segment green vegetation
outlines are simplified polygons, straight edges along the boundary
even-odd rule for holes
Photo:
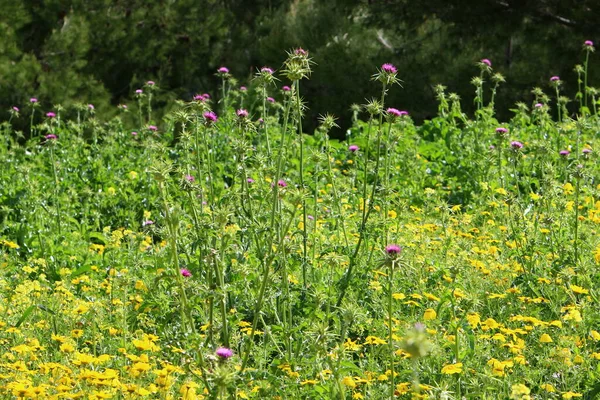
[[[48,113],[36,101],[28,111],[14,110],[0,128],[0,320],[0,393],[5,398],[24,398],[339,399],[534,399],[596,398],[600,350],[598,282],[600,205],[597,156],[599,123],[596,94],[586,83],[593,42],[584,42],[576,118],[571,118],[563,100],[557,109],[550,100],[562,96],[563,81],[557,76],[549,78],[550,96],[535,88],[533,103],[516,105],[514,117],[504,124],[496,120],[496,93],[503,81],[486,58],[471,66],[476,95],[473,118],[462,110],[459,98],[437,85],[438,115],[418,126],[390,100],[401,89],[397,67],[388,63],[370,71],[375,98],[352,108],[355,117],[344,142],[328,137],[337,120],[330,114],[322,115],[314,135],[304,134],[305,84],[319,72],[306,50],[290,50],[279,72],[265,67],[254,74],[249,90],[241,90],[228,68],[218,68],[220,102],[205,95],[169,104],[161,125],[155,126],[155,102],[161,93],[156,82],[146,81],[132,106],[113,119],[98,119],[91,107],[79,105],[70,118],[61,106]],[[36,120],[23,139],[15,129],[24,120]],[[286,85],[274,103],[267,99],[278,85]]]

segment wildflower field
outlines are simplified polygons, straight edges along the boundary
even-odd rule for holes
[[[504,79],[486,58],[473,64],[476,115],[464,115],[458,97],[437,85],[438,115],[416,127],[409,113],[385,102],[389,91],[401,90],[401,72],[389,63],[365,72],[381,90],[381,97],[351,108],[353,126],[342,141],[327,136],[337,119],[324,114],[314,135],[302,134],[303,113],[311,99],[302,97],[302,83],[316,67],[305,50],[294,49],[278,72],[265,66],[242,88],[224,66],[218,70],[223,92],[179,102],[163,121],[152,120],[152,99],[160,84],[151,81],[137,91],[130,106],[119,106],[122,115],[106,122],[96,119],[92,104],[69,110],[34,98],[0,125],[0,398],[105,399],[594,399],[600,396],[600,321],[598,292],[600,253],[600,186],[597,160],[600,126],[597,92],[588,81],[587,60],[593,56],[593,42],[584,42],[581,65],[574,68],[579,90],[575,100],[561,97],[561,77],[549,77],[547,87],[532,90],[532,104],[518,103],[509,122],[496,121],[494,98]],[[13,121],[41,114],[46,118],[27,132],[13,131]],[[124,123],[125,117],[137,121],[135,128]]]

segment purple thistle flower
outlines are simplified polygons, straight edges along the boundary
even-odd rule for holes
[[[489,150],[494,150],[495,148],[495,146],[494,145],[490,145],[489,148]]]
[[[49,134],[45,136],[45,139],[48,140],[56,140],[57,138],[58,137],[54,134]]]
[[[400,116],[407,116],[410,114],[406,111],[402,110],[399,112]]]
[[[481,63],[487,65],[488,67],[492,67],[492,64],[490,60],[485,58],[480,60]]]
[[[497,127],[499,128],[496,128],[495,132],[498,134],[504,134],[508,133],[508,130],[506,128],[502,127]]]
[[[53,112],[48,112],[47,114],[46,112],[46,117],[51,118],[57,117],[55,116],[57,115]]]
[[[142,89],[138,89],[135,91],[136,92],[134,93],[139,95],[143,93],[143,90]]]
[[[18,107],[14,106],[13,105],[12,110],[15,112],[19,112],[20,111]]]
[[[303,56],[307,56],[308,54],[309,53],[305,50],[301,48],[296,48],[298,49],[295,49],[294,53],[297,55]]]
[[[137,136],[138,134],[138,132],[134,131],[133,131],[130,133],[134,136]]]
[[[582,151],[583,154],[587,154],[586,155],[591,153],[592,151],[592,150],[588,148],[584,148]]]
[[[386,73],[390,74],[394,74],[397,73],[397,69],[393,64],[389,63],[385,63],[381,66],[381,70]]]
[[[88,109],[90,110],[94,110],[95,108],[96,107],[92,104],[88,104]]]
[[[388,115],[389,115],[393,117],[400,117],[404,114],[401,111],[395,108],[388,108],[386,111]]]
[[[565,157],[569,155],[570,153],[570,151],[568,150],[561,150],[559,153],[559,155]]]
[[[552,76],[550,79],[551,83],[552,82],[560,81],[560,77],[558,76]]]
[[[585,46],[592,47],[594,45],[593,41],[589,40],[586,40],[584,43]]]
[[[263,73],[265,73],[271,75],[274,73],[274,70],[270,68],[265,66],[266,67],[262,67],[260,71]]]
[[[145,83],[149,86],[154,86],[155,84],[155,82],[150,80]]]
[[[314,217],[311,215],[307,215],[307,219],[312,220],[314,220]]]
[[[236,115],[240,118],[247,118],[249,114],[247,110],[243,109],[239,109],[236,111]]]
[[[275,103],[275,99],[272,97],[267,97],[267,98],[266,100],[271,103]]]
[[[349,151],[353,153],[357,152],[359,150],[359,146],[355,145],[350,145],[348,148]]]
[[[203,114],[203,116],[204,118],[207,123],[215,123],[218,119],[217,115],[213,112],[212,111],[208,111]]]
[[[516,150],[521,149],[523,148],[523,144],[521,142],[517,141],[512,141],[511,143],[511,147]]]
[[[247,183],[251,184],[255,182],[255,180],[251,178],[247,178]]]
[[[541,103],[536,103],[535,106],[537,108],[542,108],[543,106],[543,104]]]
[[[34,97],[33,97],[31,98],[30,99],[30,103],[37,103],[38,101],[38,99]]]
[[[142,225],[143,226],[153,225],[154,223],[155,222],[151,220],[147,220],[143,222]]]
[[[388,255],[392,256],[396,256],[400,254],[403,248],[396,244],[391,244],[387,246],[386,246],[385,250]]]
[[[233,352],[231,349],[223,347],[221,347],[216,350],[216,355],[222,359],[226,359],[225,360],[233,356]]]
[[[284,87],[283,85],[281,89],[285,92],[287,92],[291,91],[291,88],[289,86],[285,85]]]
[[[278,186],[281,187],[287,187],[287,182],[286,184],[285,180],[281,179],[279,180],[278,181]]]
[[[242,91],[247,91],[247,88],[244,86],[240,86],[239,90]]]
[[[229,69],[226,67],[221,67],[216,71],[221,74],[225,74],[229,73]]]
[[[191,175],[190,176],[189,174],[185,176],[185,180],[191,183],[195,182],[195,177]]]
[[[148,130],[155,132],[158,130],[157,126],[151,125],[149,125],[148,128]]]
[[[192,276],[192,274],[190,270],[183,268],[179,270],[182,276],[187,278]]]

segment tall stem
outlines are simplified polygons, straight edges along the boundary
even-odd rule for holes
[[[299,80],[294,81],[295,89],[297,111],[297,126],[300,143],[300,181],[301,189],[304,190],[304,143],[302,129],[301,99],[299,92]],[[303,257],[302,266],[303,286],[306,291],[307,285],[306,277],[307,261],[307,246],[308,242],[307,231],[307,214],[305,197],[303,195],[302,199],[303,221]]]
[[[393,289],[393,280],[394,276],[395,260],[391,262],[390,269],[389,277],[388,300],[388,334],[390,362],[391,379],[390,392],[390,399],[393,400],[394,398],[395,386],[395,373],[394,358],[393,331],[393,295],[392,297]]]
[[[584,106],[587,107],[587,84],[588,78],[588,64],[590,51],[586,49],[586,57],[584,67],[584,79],[583,96]]]
[[[59,196],[59,181],[56,166],[54,151],[54,144],[56,143],[50,142],[50,151],[52,167],[54,182],[54,199],[56,211],[56,223],[59,236],[61,236],[61,212]]]
[[[266,90],[266,86],[263,86],[262,91],[263,102],[262,109],[263,131],[265,136],[267,147],[267,156],[268,160],[271,160],[271,151],[269,135],[268,130],[267,120],[266,101],[267,95]]]

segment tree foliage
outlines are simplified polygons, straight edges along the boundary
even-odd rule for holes
[[[535,85],[548,90],[547,77],[559,74],[565,82],[565,91],[576,92],[577,79],[572,67],[582,59],[581,46],[583,40],[596,38],[600,5],[597,1],[553,0],[434,0],[423,2],[403,0],[293,0],[222,1],[212,0],[101,0],[90,2],[82,0],[25,0],[19,2],[0,0],[0,93],[0,110],[26,105],[30,96],[38,97],[46,109],[60,104],[67,108],[74,103],[95,103],[98,112],[111,113],[147,80],[155,80],[160,88],[156,99],[159,112],[171,98],[190,98],[197,92],[214,92],[219,83],[213,72],[223,64],[245,84],[261,65],[280,67],[287,49],[299,46],[309,49],[317,65],[310,80],[303,85],[303,96],[308,100],[312,122],[319,113],[331,112],[341,117],[341,125],[348,126],[350,103],[362,103],[376,93],[366,76],[384,61],[398,65],[405,89],[389,98],[397,107],[407,109],[418,119],[428,118],[436,112],[434,85],[442,83],[462,97],[466,110],[472,110],[473,88],[469,81],[477,72],[474,63],[481,58],[491,58],[495,69],[506,76],[507,82],[498,93],[499,115],[506,119],[514,101],[532,99],[530,92]],[[591,64],[590,82],[593,86],[594,68]]]

